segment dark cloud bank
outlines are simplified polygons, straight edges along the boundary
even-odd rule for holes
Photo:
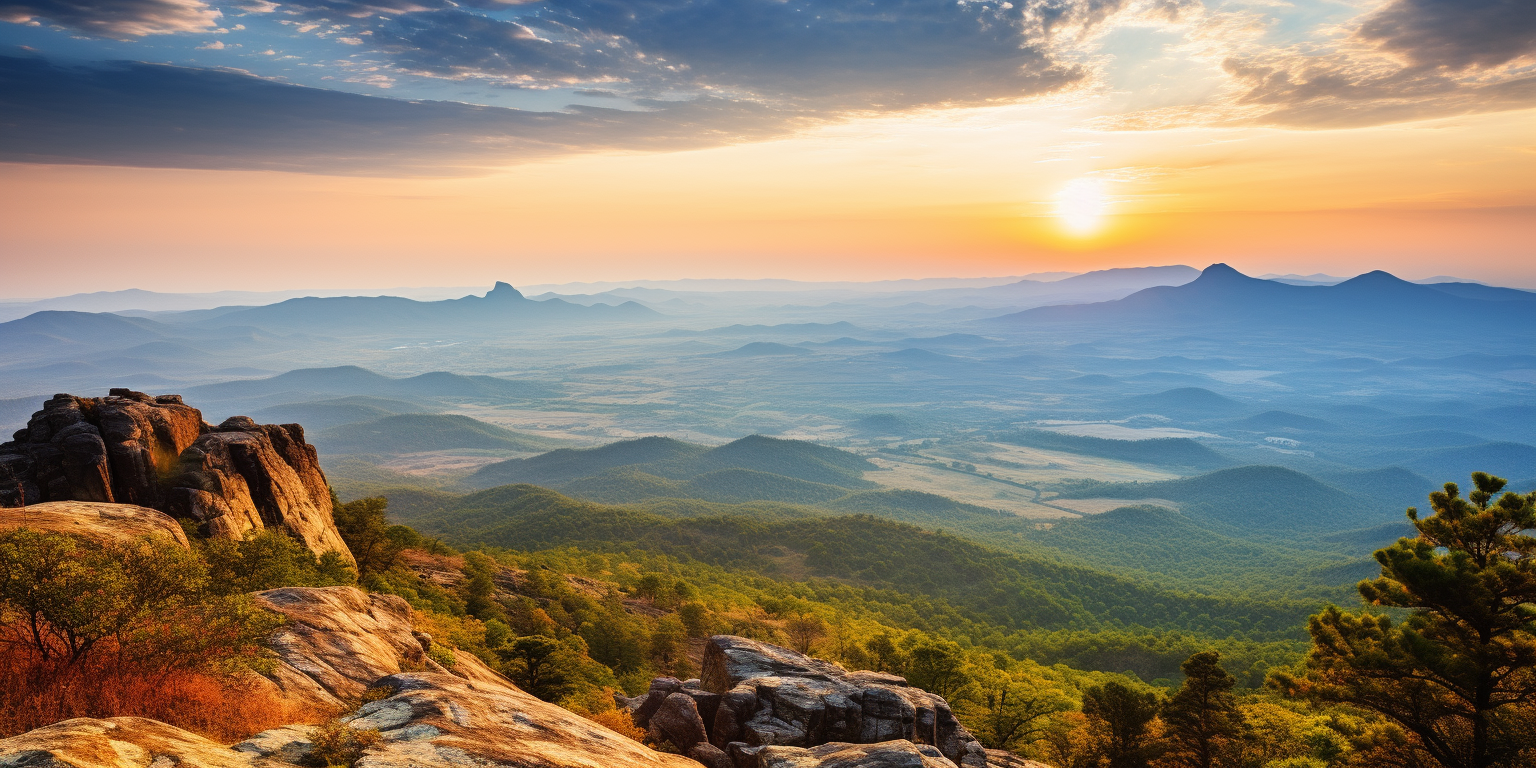
[[[1089,28],[1125,8],[1127,0],[783,0],[580,0],[510,5],[488,0],[295,0],[277,5],[285,17],[347,25],[347,33],[398,74],[478,80],[515,87],[563,88],[626,99],[642,110],[583,107],[543,113],[451,103],[378,98],[283,84],[236,72],[124,62],[68,67],[36,58],[0,58],[0,160],[206,168],[256,168],[356,174],[461,174],[522,159],[583,150],[692,148],[767,138],[849,114],[1004,102],[1069,87],[1087,74],[1056,53],[1060,30]],[[1357,66],[1346,57],[1228,61],[1228,73],[1248,87],[1247,103],[1273,106],[1269,122],[1302,126],[1378,123],[1448,113],[1510,108],[1536,103],[1536,80],[1494,76],[1470,83],[1469,76],[1520,63],[1536,52],[1536,0],[1396,0],[1364,19],[1356,36],[1403,61],[1394,72]],[[96,4],[0,0],[0,20],[44,19],[88,34],[119,39],[205,28],[218,13],[194,0],[125,0]]]

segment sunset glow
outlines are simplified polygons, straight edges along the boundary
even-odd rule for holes
[[[693,275],[861,279],[947,275],[999,275],[1222,259],[1257,274],[1305,269],[1346,275],[1381,267],[1415,277],[1445,274],[1535,286],[1536,102],[1498,84],[1528,76],[1534,52],[1520,42],[1490,46],[1510,21],[1440,26],[1428,0],[1397,0],[1381,5],[1181,3],[1177,13],[1129,3],[1101,18],[1066,3],[1071,28],[1034,29],[1027,4],[938,3],[864,24],[857,15],[805,17],[815,4],[767,3],[757,27],[693,29],[686,46],[647,24],[711,24],[704,15],[624,21],[593,4],[584,24],[624,25],[633,50],[668,50],[668,64],[598,53],[565,63],[531,54],[516,72],[511,52],[440,47],[435,33],[378,44],[394,27],[358,16],[332,30],[295,22],[325,13],[297,0],[269,13],[192,1],[182,16],[82,20],[72,16],[39,26],[0,23],[0,60],[13,72],[0,105],[17,120],[0,134],[0,225],[6,233],[7,292],[19,296],[105,288],[91,277],[115,260],[151,258],[189,288],[298,278],[238,266],[260,261],[323,285],[475,284]],[[534,3],[454,16],[420,16],[419,24],[489,23],[544,32],[503,44],[546,46],[560,10]],[[928,59],[882,55],[879,35],[895,35]],[[1437,66],[1434,87],[1389,85]],[[1315,84],[1275,91],[1261,70]],[[65,279],[52,264],[93,265]],[[800,58],[763,64],[779,50],[801,50]],[[1298,40],[1331,54],[1298,58]],[[67,66],[51,57],[121,62]]]

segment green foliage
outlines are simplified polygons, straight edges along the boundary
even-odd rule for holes
[[[41,657],[77,663],[107,646],[120,659],[130,659],[139,665],[168,669],[217,668],[227,665],[261,666],[260,641],[282,622],[280,617],[258,609],[246,595],[222,595],[212,591],[208,567],[196,554],[164,538],[147,538],[130,542],[104,542],[21,528],[0,533],[0,634],[6,642],[29,647]]]
[[[394,532],[387,520],[387,498],[372,497],[341,503],[332,491],[333,518],[338,531],[357,562],[358,573],[361,578],[386,572],[397,565],[400,552],[404,549],[406,536],[401,532]]]
[[[1118,682],[1112,681],[1101,685],[1091,687],[1084,691],[1082,711],[1102,734],[1099,749],[1107,768],[1145,768],[1161,751],[1151,727],[1161,707],[1159,696],[1153,691],[1139,691]]]
[[[317,768],[347,768],[363,757],[365,750],[383,740],[377,729],[355,729],[334,718],[311,729],[310,738],[313,745],[307,759],[308,764]]]
[[[517,638],[495,650],[504,662],[501,670],[524,690],[544,700],[555,701],[571,693],[576,676],[573,666],[575,662],[567,648],[554,638],[536,635]]]
[[[1474,491],[1464,499],[1454,482],[1430,496],[1434,514],[1422,519],[1415,508],[1407,511],[1419,534],[1376,553],[1383,575],[1360,584],[1361,595],[1375,606],[1412,611],[1399,624],[1384,614],[1350,614],[1331,607],[1310,621],[1313,645],[1304,676],[1276,675],[1276,687],[1321,701],[1345,703],[1381,713],[1410,733],[1413,747],[1443,766],[1459,768],[1529,765],[1536,753],[1529,725],[1536,717],[1536,538],[1526,532],[1536,527],[1536,495],[1499,494],[1506,481],[1481,473],[1473,473]]]
[[[971,726],[973,733],[988,748],[1019,751],[1044,739],[1052,726],[1052,717],[1076,707],[1069,694],[1071,686],[1051,677],[1046,671],[1032,663],[1017,663],[1004,656],[989,654],[972,663],[969,673],[974,681],[970,695],[958,703],[961,712]]]
[[[776,577],[788,564],[803,568],[811,575],[890,592],[920,611],[940,600],[959,614],[953,618],[1013,629],[1091,629],[1130,627],[1192,630],[1210,634],[1280,639],[1293,632],[1316,603],[1251,600],[1189,594],[1155,588],[1131,579],[992,549],[963,539],[868,516],[761,521],[731,516],[671,520],[631,510],[585,503],[534,486],[509,486],[463,497],[448,507],[414,522],[417,526],[461,545],[489,545],[531,550],[573,545],[594,550],[641,549]]]
[[[287,586],[325,586],[351,584],[355,579],[353,571],[337,553],[328,552],[319,559],[303,544],[280,529],[268,528],[248,533],[245,539],[239,541],[221,538],[193,540],[193,544],[198,554],[207,565],[211,590],[223,594],[239,594]]]
[[[1192,655],[1181,667],[1186,679],[1163,708],[1161,715],[1166,726],[1166,737],[1169,742],[1168,761],[1175,765],[1190,768],[1211,768],[1215,765],[1234,765],[1235,745],[1244,725],[1231,691],[1237,681],[1219,665],[1220,653],[1208,651]]]

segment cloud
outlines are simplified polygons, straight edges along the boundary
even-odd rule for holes
[[[1361,39],[1379,44],[1381,50],[1401,55],[1414,67],[1431,67],[1458,70],[1495,67],[1536,54],[1536,3],[1531,0],[1394,0],[1366,18],[1356,33]]]
[[[1475,113],[1536,107],[1536,6],[1532,0],[1392,0],[1340,26],[1318,29],[1305,41],[1267,42],[1270,20],[1251,11],[1205,13],[1192,25],[1185,53],[1218,62],[1227,79],[1227,94],[1209,101],[1097,118],[1094,127],[1127,130],[1148,130],[1193,125],[1271,125],[1303,129],[1359,127]]]
[[[1058,43],[1098,26],[1127,6],[1127,0],[857,0],[645,0],[638,2],[583,0],[518,5],[512,15],[482,11],[507,6],[485,0],[456,6],[440,0],[364,2],[345,0],[292,0],[281,7],[310,19],[350,19],[353,26],[375,33],[364,43],[389,57],[390,64],[404,71],[433,77],[480,78],[534,88],[585,86],[646,98],[670,94],[714,95],[791,107],[836,111],[897,110],[923,106],[985,104],[1051,92],[1082,81],[1087,73],[1058,55]]]
[[[88,3],[63,0],[0,0],[0,21],[19,23],[42,20],[91,36],[122,40],[129,40],[145,36],[206,31],[216,27],[222,12],[196,0],[109,0],[105,2]]]
[[[126,62],[81,67],[57,65],[40,58],[0,58],[0,161],[214,169],[256,169],[351,175],[471,175],[521,160],[599,149],[676,150],[771,138],[804,125],[808,117],[771,111],[759,105],[706,97],[674,102],[648,101],[644,112],[578,106],[566,112],[536,112],[444,102],[395,100],[278,83],[240,72]]]

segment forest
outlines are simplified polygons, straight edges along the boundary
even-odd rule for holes
[[[534,486],[506,486],[453,506],[410,510],[411,525],[392,523],[386,496],[334,502],[334,523],[358,562],[351,568],[332,552],[320,558],[277,529],[236,540],[203,538],[188,524],[191,551],[152,542],[92,548],[69,536],[18,529],[0,534],[0,589],[8,685],[0,697],[0,737],[72,716],[147,715],[218,737],[287,717],[241,686],[242,673],[265,663],[259,637],[273,626],[246,594],[280,586],[349,584],[407,599],[418,628],[441,640],[433,659],[451,667],[457,654],[472,654],[535,695],[641,739],[613,693],[641,694],[654,676],[696,676],[703,637],[728,633],[773,642],[856,669],[890,672],[945,697],[982,742],[1062,768],[1157,766],[1312,768],[1377,765],[1510,766],[1531,764],[1536,652],[1530,607],[1536,600],[1536,494],[1501,493],[1505,481],[1478,473],[1466,498],[1453,483],[1432,496],[1433,515],[1410,514],[1418,534],[1376,552],[1379,576],[1359,583],[1364,611],[1159,590],[1081,568],[1034,560],[945,533],[864,515],[767,520],[741,516],[671,517],[577,501]]]

